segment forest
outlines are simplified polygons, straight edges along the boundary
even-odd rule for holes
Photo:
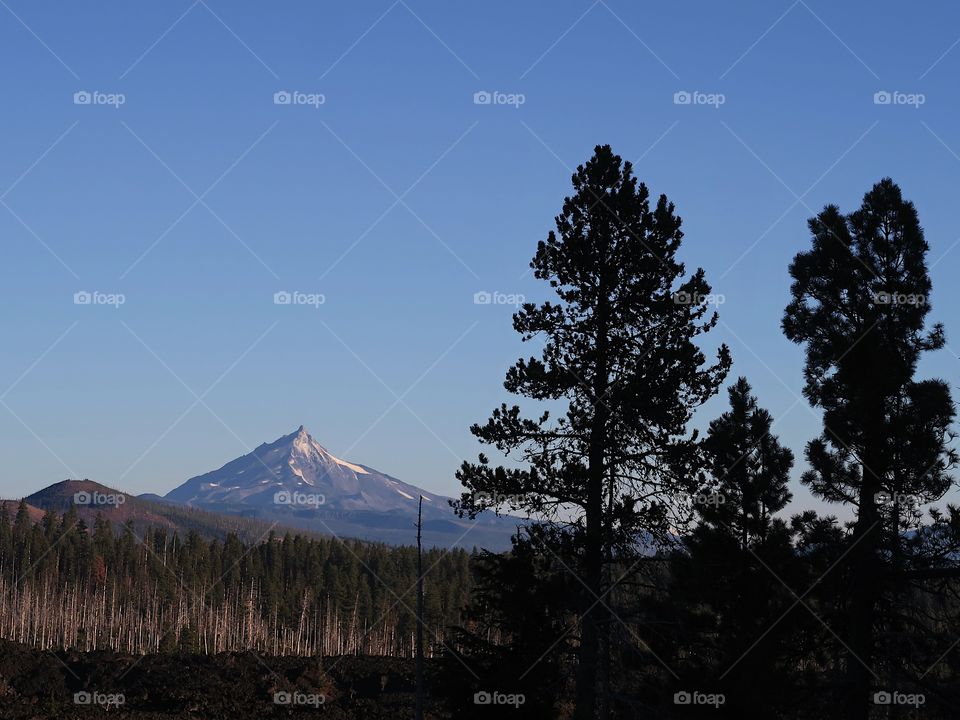
[[[163,528],[147,528],[141,538],[129,522],[118,532],[102,517],[90,527],[72,510],[60,516],[49,509],[39,523],[31,523],[23,502],[13,518],[0,506],[0,637],[44,648],[107,649],[134,654],[157,652],[214,653],[251,649],[274,655],[367,655],[412,656],[416,615],[406,611],[417,602],[412,591],[417,583],[416,548],[268,533],[262,542],[243,542],[232,532],[223,540],[207,540],[190,530],[184,538]],[[463,551],[425,552],[424,563],[431,570],[425,589],[425,624],[439,637],[458,622],[469,592],[468,554]]]
[[[456,508],[467,517],[488,509],[491,495],[538,519],[505,556],[482,556],[476,564],[471,618],[504,637],[492,642],[476,631],[463,631],[464,658],[496,677],[496,688],[510,696],[523,695],[530,716],[577,718],[715,716],[781,718],[956,717],[957,552],[960,547],[960,513],[946,495],[956,487],[955,407],[947,380],[917,377],[920,360],[946,346],[946,327],[928,319],[932,286],[927,261],[928,247],[916,208],[889,177],[867,188],[860,207],[846,212],[831,204],[807,222],[809,237],[787,269],[792,283],[780,330],[804,352],[803,398],[821,417],[821,433],[807,442],[801,459],[781,444],[773,418],[744,377],[730,378],[730,348],[708,341],[720,318],[706,274],[681,263],[682,219],[666,195],[654,196],[610,146],[597,146],[593,156],[572,174],[573,189],[555,219],[556,229],[538,244],[530,269],[549,287],[550,301],[524,304],[512,317],[515,331],[541,349],[508,368],[503,385],[526,405],[502,405],[470,429],[480,442],[511,462],[499,465],[485,454],[463,464],[457,476],[467,489]],[[836,515],[791,506],[790,471],[801,460],[801,482]],[[700,433],[691,427],[696,410],[725,390],[728,404]]]

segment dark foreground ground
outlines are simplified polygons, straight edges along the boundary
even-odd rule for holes
[[[260,656],[252,653],[226,653],[214,656],[194,655],[161,655],[131,656],[108,652],[45,652],[0,639],[0,718],[14,720],[104,718],[151,720],[163,718],[199,718],[240,720],[259,718],[323,718],[327,720],[395,720],[414,717],[415,681],[413,661],[374,657],[313,658]],[[427,718],[448,718],[441,708],[427,697]],[[427,662],[427,688],[436,675],[436,665]]]

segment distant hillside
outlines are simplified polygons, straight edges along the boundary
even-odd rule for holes
[[[17,500],[0,500],[0,507],[6,508],[8,514],[11,519],[15,517],[21,503]],[[35,523],[40,521],[44,514],[44,510],[28,503],[27,508],[28,516],[31,522]]]
[[[93,521],[99,514],[118,528],[131,521],[135,532],[141,533],[148,527],[160,527],[172,529],[183,535],[192,530],[206,538],[224,540],[231,532],[244,542],[256,542],[267,536],[273,523],[252,518],[217,513],[168,502],[161,499],[152,500],[125,493],[90,480],[66,480],[47,487],[25,498],[31,510],[31,520],[38,521],[46,509],[52,509],[61,514],[73,507],[88,526],[92,526]],[[12,518],[17,509],[18,501],[5,501]],[[310,536],[319,534],[294,528],[294,533]],[[273,529],[280,535],[290,527],[278,525]]]

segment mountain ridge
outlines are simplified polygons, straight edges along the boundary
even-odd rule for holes
[[[73,509],[88,528],[92,528],[98,516],[108,521],[116,531],[122,531],[129,522],[137,536],[141,536],[147,528],[164,529],[177,532],[185,537],[191,530],[209,539],[225,540],[232,533],[245,542],[254,542],[265,538],[272,524],[256,519],[221,513],[165,501],[157,501],[155,494],[136,495],[118,490],[89,479],[79,480],[68,479],[50,485],[23,498],[33,523],[37,522],[48,509],[63,515]],[[15,500],[0,500],[0,504],[5,504],[11,518],[15,515],[19,502]],[[274,526],[279,534],[287,530],[298,530],[309,537],[321,534],[305,529]]]
[[[526,521],[520,518],[483,513],[475,521],[457,517],[449,503],[451,498],[425,490],[363,464],[344,460],[331,453],[302,427],[206,473],[192,477],[163,495],[126,493],[89,479],[60,481],[24,497],[34,523],[49,509],[63,514],[73,507],[89,527],[99,515],[119,531],[130,521],[138,534],[150,526],[185,533],[194,530],[207,537],[222,539],[230,532],[254,542],[272,529],[398,545],[413,545],[416,541],[416,526],[419,497],[423,497],[423,542],[426,547],[470,549],[477,546],[497,552],[511,548],[510,539]],[[16,514],[17,501],[5,500],[8,514]]]

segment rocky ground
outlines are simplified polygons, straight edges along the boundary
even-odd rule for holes
[[[0,639],[0,718],[18,720],[108,718],[150,720],[165,718],[192,718],[241,720],[257,718],[323,718],[331,720],[395,720],[414,717],[414,661],[375,657],[311,658],[262,656],[251,653],[226,653],[214,656],[173,654],[133,656],[104,651],[87,653],[41,651]],[[426,715],[431,718],[450,718],[438,703],[427,698]],[[437,666],[427,663],[427,688],[436,676]]]

